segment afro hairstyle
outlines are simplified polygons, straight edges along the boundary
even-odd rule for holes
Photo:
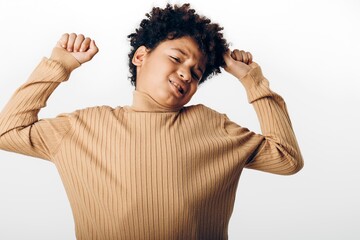
[[[129,61],[130,80],[132,85],[136,86],[136,67],[132,62],[133,57],[139,46],[144,46],[148,49],[153,50],[163,41],[176,39],[187,36],[193,38],[198,45],[200,50],[205,57],[206,61],[206,66],[202,78],[200,79],[199,84],[204,82],[207,79],[221,72],[220,67],[224,66],[225,64],[223,57],[229,47],[228,42],[224,39],[222,31],[224,29],[216,23],[211,23],[210,19],[197,14],[194,9],[191,9],[189,2],[180,6],[176,5],[173,6],[168,3],[165,8],[153,7],[150,13],[146,13],[146,18],[142,20],[139,27],[132,33],[127,36],[130,40],[131,50],[128,55]]]

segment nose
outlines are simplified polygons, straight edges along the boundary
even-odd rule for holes
[[[179,68],[178,71],[178,75],[180,76],[181,80],[185,81],[186,82],[190,82],[191,80],[191,74],[189,70],[184,68]]]

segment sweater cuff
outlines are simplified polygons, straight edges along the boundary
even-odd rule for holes
[[[55,47],[52,52],[50,59],[58,62],[65,68],[69,75],[74,69],[75,69],[81,65],[77,60],[76,58],[71,55],[68,51],[64,49],[59,47]]]
[[[267,79],[263,76],[261,69],[259,65],[255,63],[251,64],[252,69],[243,77],[242,82],[246,90],[247,95],[249,104],[250,103],[252,103],[257,100],[266,97],[271,97],[273,94],[269,87],[269,83]]]

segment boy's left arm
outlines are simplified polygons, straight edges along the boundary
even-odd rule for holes
[[[260,66],[252,61],[252,55],[243,51],[236,50],[231,53],[229,51],[224,57],[226,65],[224,69],[239,79],[246,89],[248,100],[254,107],[260,122],[262,134],[264,139],[248,161],[246,167],[263,171],[284,175],[293,174],[299,171],[303,166],[303,160],[292,126],[285,103],[281,96],[270,90],[268,81],[263,75]]]

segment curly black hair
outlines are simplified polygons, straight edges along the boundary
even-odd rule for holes
[[[157,7],[153,7],[150,13],[145,14],[147,18],[141,20],[140,27],[135,30],[135,32],[127,36],[130,40],[131,50],[128,55],[129,57],[130,78],[132,85],[136,86],[136,66],[132,63],[132,59],[138,47],[142,46],[142,45],[151,50],[157,47],[159,43],[165,40],[177,39],[186,36],[192,37],[197,43],[202,53],[206,59],[206,68],[199,83],[201,83],[213,76],[221,72],[220,67],[225,65],[223,58],[224,53],[227,51],[229,46],[222,33],[223,27],[221,27],[216,23],[211,23],[211,20],[203,16],[198,15],[195,10],[190,8],[190,4],[186,3],[181,6],[175,5],[173,6],[168,3],[164,9]]]

